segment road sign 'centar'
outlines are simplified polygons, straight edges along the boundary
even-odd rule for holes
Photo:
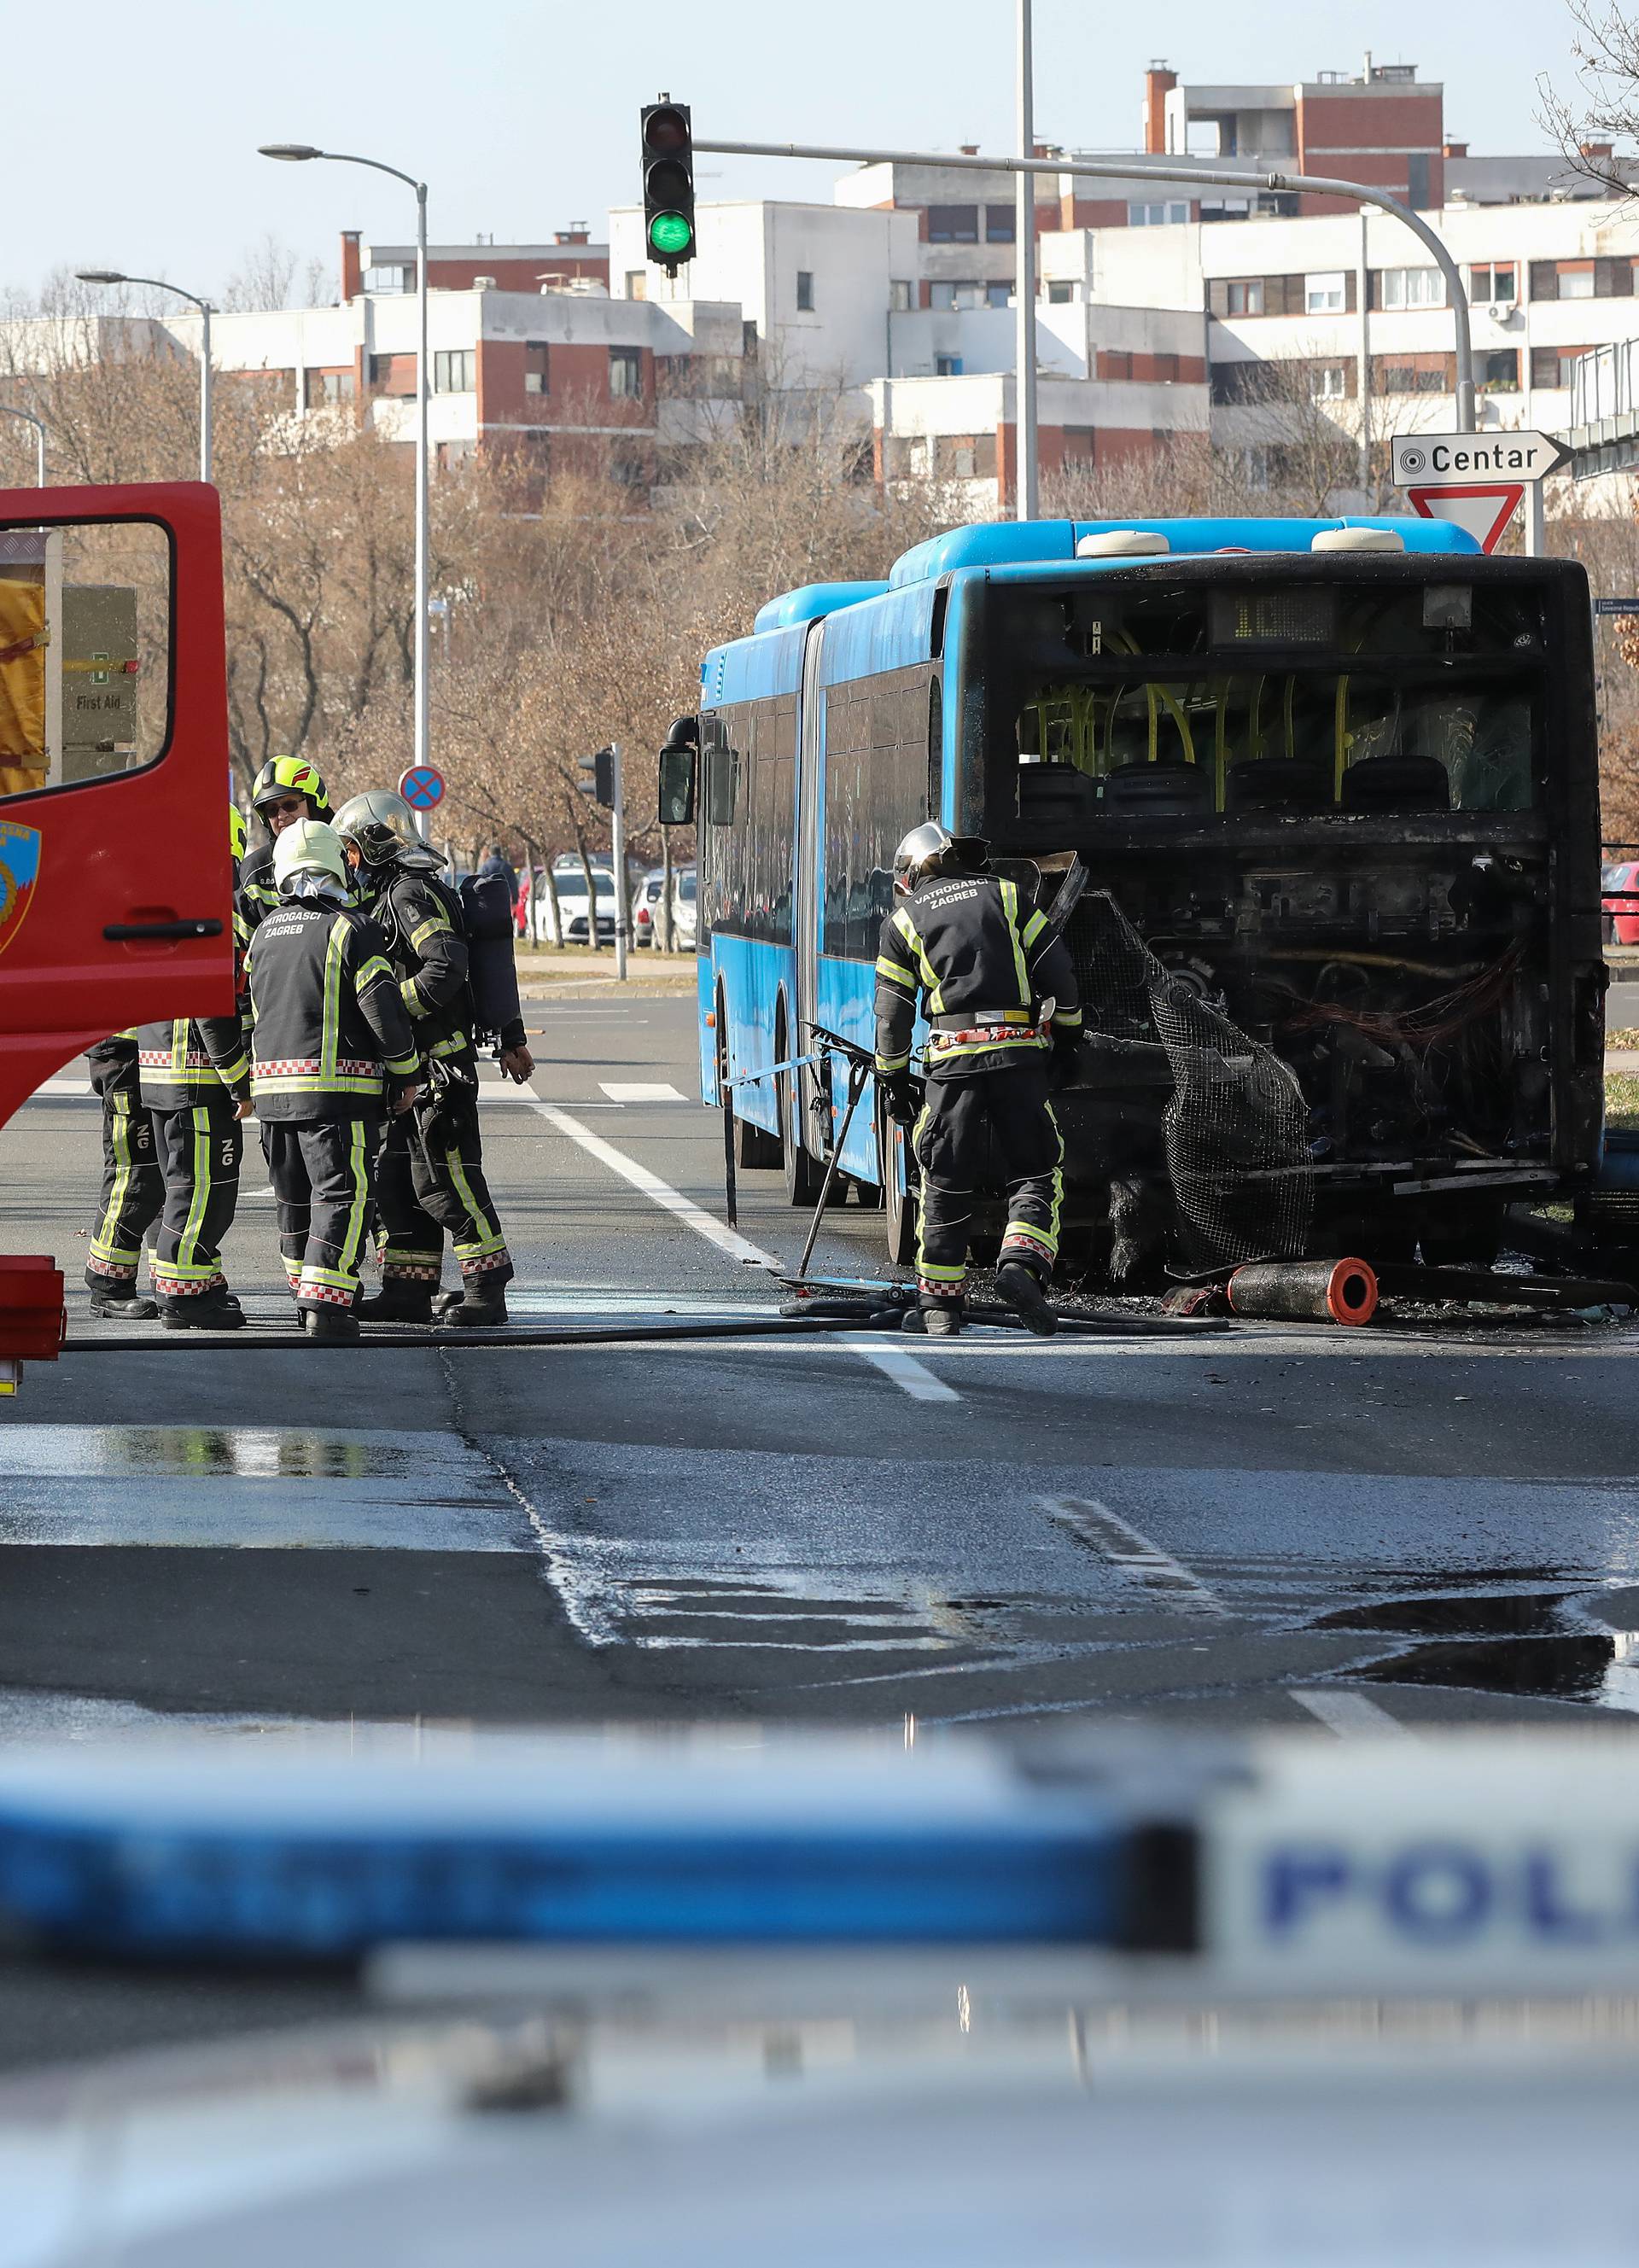
[[[681,264],[691,259],[695,249],[695,192],[690,112],[689,107],[663,99],[642,108],[640,123],[646,250],[650,259],[675,277]]]

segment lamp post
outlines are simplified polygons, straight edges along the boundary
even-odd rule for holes
[[[0,413],[18,418],[30,423],[35,430],[36,467],[36,484],[42,489],[47,483],[47,452],[48,429],[44,421],[33,412],[8,405],[0,405]]]
[[[1036,318],[1035,175],[1022,170],[1016,177],[1015,215],[1015,291],[1016,320],[1015,378],[1015,517],[1023,521],[1037,516],[1039,495]],[[1027,162],[1034,158],[1032,26],[1031,0],[1016,0],[1016,122],[1019,158]]]
[[[104,285],[130,284],[169,291],[198,307],[202,318],[199,459],[199,479],[209,483],[212,478],[212,424],[211,302],[163,279],[145,278],[119,271],[77,270],[78,280]]]
[[[303,143],[258,145],[261,155],[284,162],[330,161],[355,164],[388,173],[412,188],[417,200],[417,390],[414,603],[414,762],[423,766],[430,761],[429,702],[429,414],[431,376],[428,351],[427,186],[410,174],[381,161],[351,154],[332,152]],[[425,814],[417,815],[425,839],[427,823]]]

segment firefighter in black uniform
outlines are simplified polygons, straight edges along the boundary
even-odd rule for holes
[[[164,1179],[156,1156],[153,1123],[140,1098],[137,1035],[132,1030],[104,1040],[87,1051],[92,1086],[102,1101],[104,1172],[100,1203],[85,1270],[92,1315],[150,1321],[158,1313],[154,1303],[141,1294],[138,1278],[144,1242],[164,1203]]]
[[[240,1017],[170,1020],[141,1027],[137,1034],[142,1100],[152,1115],[155,1148],[164,1182],[163,1211],[151,1262],[160,1322],[168,1329],[235,1329],[244,1323],[242,1309],[225,1286],[219,1250],[236,1211],[242,1144],[240,1121],[251,1116],[249,1071]]]
[[[329,823],[333,814],[323,780],[315,767],[299,756],[271,759],[261,768],[253,784],[251,801],[268,829],[268,841],[243,863],[240,872],[237,906],[246,932],[251,932],[280,900],[272,869],[274,850],[280,832],[303,818]]]
[[[342,843],[329,825],[300,821],[278,836],[273,866],[280,902],[257,924],[247,954],[252,1020],[252,1088],[278,1210],[281,1255],[304,1330],[321,1342],[358,1338],[358,1270],[373,1203],[384,1112],[406,1111],[416,1099],[418,1060],[410,1027],[380,932],[354,905]]]
[[[432,1322],[447,1230],[460,1266],[462,1289],[437,1300],[439,1318],[460,1327],[491,1327],[507,1322],[504,1287],[515,1272],[483,1168],[468,941],[460,895],[434,877],[442,861],[418,836],[409,806],[393,792],[378,789],[351,799],[336,814],[336,828],[346,846],[356,887],[385,938],[429,1075],[417,1110],[389,1129],[378,1191],[382,1289],[360,1307],[367,1320]],[[515,1013],[501,1023],[498,1059],[504,1076],[523,1084],[534,1069],[522,1024]]]
[[[982,841],[954,838],[935,821],[909,833],[895,854],[896,908],[884,918],[876,964],[876,1068],[892,1116],[909,1124],[919,1176],[918,1288],[923,1328],[929,1335],[955,1336],[961,1329],[973,1198],[994,1146],[1008,1188],[1008,1214],[997,1273],[997,1291],[1033,1331],[1051,1336],[1057,1321],[1045,1295],[1058,1251],[1063,1147],[1050,1100],[1049,1054],[1071,1063],[1081,1044],[1082,1021],[1070,955],[1042,913],[1022,903],[1016,885],[988,871]],[[917,1117],[909,1058],[919,992],[929,1022],[925,1104]]]

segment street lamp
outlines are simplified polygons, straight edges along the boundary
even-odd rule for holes
[[[200,424],[200,480],[208,482],[212,480],[212,428],[211,302],[166,281],[128,275],[120,271],[76,270],[78,281],[104,285],[129,284],[169,291],[197,306],[202,317]]]
[[[259,145],[259,155],[284,162],[322,160],[356,164],[388,173],[412,188],[417,206],[417,324],[414,606],[414,762],[420,767],[429,762],[429,412],[431,376],[428,350],[427,186],[410,174],[381,161],[294,142]],[[428,828],[425,814],[417,814],[424,839]]]
[[[0,413],[23,420],[34,427],[37,466],[36,484],[42,489],[47,483],[47,450],[48,429],[44,421],[33,412],[8,405],[0,405]]]

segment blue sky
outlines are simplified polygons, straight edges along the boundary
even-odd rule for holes
[[[539,239],[634,195],[637,105],[662,88],[694,102],[697,130],[742,138],[1008,147],[1013,0],[835,0],[801,10],[752,0],[622,0],[615,5],[432,4],[432,0],[283,0],[251,9],[238,0],[67,0],[55,16],[38,85],[65,90],[62,111],[42,95],[12,102],[9,167],[30,185],[26,227],[10,233],[0,282],[32,289],[55,264],[122,265],[216,291],[249,245],[269,234],[333,268],[337,232],[353,225],[385,242],[410,232],[409,194],[356,169],[275,166],[254,154],[258,141],[297,138],[380,157],[428,177],[436,239]],[[1269,0],[1249,13],[1213,0],[1174,0],[1166,9],[1116,9],[1084,0],[1037,0],[1037,132],[1088,148],[1134,146],[1143,69],[1159,57],[1195,80],[1273,81],[1358,68],[1364,50],[1445,82],[1447,132],[1481,152],[1541,149],[1537,76],[1571,84],[1571,26],[1561,0],[1495,0],[1481,14],[1388,0],[1334,0],[1326,11]],[[827,195],[828,171],[745,160],[702,159],[703,195]]]

